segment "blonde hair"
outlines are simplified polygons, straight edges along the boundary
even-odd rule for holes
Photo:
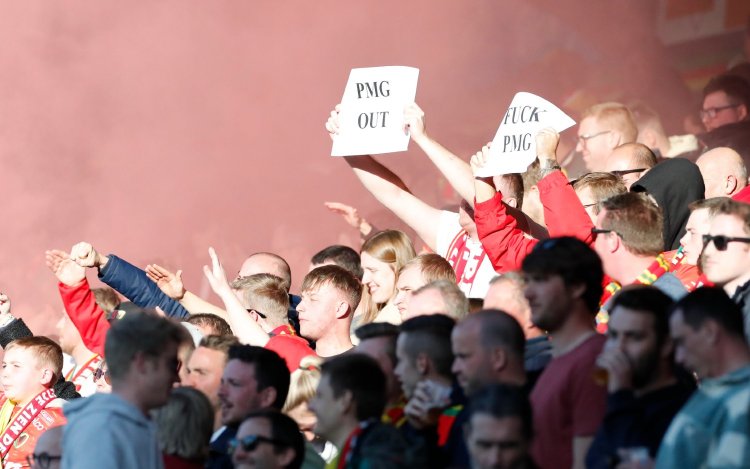
[[[389,265],[395,276],[395,281],[398,281],[398,273],[403,266],[417,255],[410,239],[404,232],[397,230],[385,230],[376,234],[367,240],[362,246],[361,253],[366,253],[376,259]],[[362,324],[368,323],[373,321],[384,304],[378,304],[374,302],[367,288],[363,288],[362,297],[361,302],[363,306],[363,319]]]
[[[593,117],[599,125],[611,131],[617,132],[621,136],[620,144],[626,143],[635,142],[638,134],[638,130],[631,112],[625,105],[615,102],[604,102],[590,107],[583,112],[582,119],[589,117]]]
[[[58,344],[45,336],[29,336],[14,340],[5,347],[5,353],[16,347],[27,349],[33,352],[36,362],[38,368],[46,368],[54,373],[54,379],[50,382],[50,387],[55,384],[62,373],[63,363],[63,352]]]
[[[319,357],[315,355],[310,355],[302,358],[298,369],[291,373],[290,380],[290,385],[286,400],[282,410],[283,414],[288,412],[304,403],[307,403],[315,394],[321,375],[320,367],[323,360]]]

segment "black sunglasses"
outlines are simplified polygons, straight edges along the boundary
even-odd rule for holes
[[[647,168],[635,168],[637,169],[621,170],[617,170],[611,171],[611,174],[621,177],[628,174],[643,172],[647,170]]]
[[[105,366],[101,365],[94,371],[93,376],[94,381],[98,381],[99,380],[103,377],[104,378],[106,383],[111,385],[110,380],[110,376],[108,370],[109,369],[105,369]]]
[[[610,229],[605,229],[591,228],[591,233],[594,235],[612,233],[614,233],[621,237],[619,233],[614,230]]]
[[[708,245],[709,243],[713,242],[715,246],[718,251],[726,251],[729,242],[737,242],[750,243],[750,238],[746,237],[730,237],[722,235],[703,235],[702,240],[703,240],[704,250]]]
[[[267,319],[267,316],[261,312],[255,309],[246,309],[247,312],[253,314],[251,313],[255,313],[257,314],[263,319]]]
[[[248,435],[240,439],[235,438],[230,441],[228,447],[228,453],[232,454],[238,447],[242,447],[243,451],[249,452],[255,450],[260,443],[266,442],[276,446],[285,445],[285,443],[275,439],[257,435]]]
[[[33,467],[37,467],[43,469],[49,468],[52,462],[61,460],[61,456],[57,455],[51,455],[45,452],[43,452],[38,454],[34,453],[27,455],[26,459],[29,466]]]

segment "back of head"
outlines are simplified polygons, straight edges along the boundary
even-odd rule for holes
[[[469,311],[469,301],[465,295],[460,289],[453,278],[449,280],[437,280],[426,284],[413,292],[412,303],[415,297],[429,291],[434,291],[438,293],[442,299],[445,307],[443,311],[431,311],[431,313],[439,313],[447,315],[457,321],[465,317]]]
[[[485,387],[473,395],[467,409],[467,425],[470,431],[473,416],[481,414],[490,416],[496,419],[515,417],[521,420],[522,434],[528,443],[533,437],[532,422],[532,408],[527,394],[522,387],[505,384],[493,384]]]
[[[685,323],[694,330],[700,329],[706,321],[713,321],[723,330],[725,334],[739,341],[745,342],[744,318],[740,307],[730,299],[723,289],[716,287],[703,287],[695,290],[676,302],[671,309],[671,313],[680,312]]]
[[[396,342],[399,332],[399,326],[385,322],[375,322],[365,324],[357,328],[354,333],[360,344],[365,341],[371,339],[382,338],[386,339],[385,348],[384,350],[390,360],[393,367],[397,365],[396,348]]]
[[[525,337],[522,329],[517,320],[507,313],[503,311],[495,309],[485,309],[472,314],[465,319],[462,323],[478,323],[480,328],[480,340],[483,348],[490,348],[503,347],[513,355],[522,361],[524,356],[525,344]]]
[[[386,377],[377,362],[365,354],[351,353],[338,356],[327,361],[322,366],[322,373],[323,379],[327,378],[335,398],[339,398],[346,392],[351,393],[355,406],[355,415],[357,420],[362,421],[370,419],[379,419],[383,412],[386,402]]]
[[[333,245],[325,248],[315,254],[311,259],[312,266],[319,266],[325,264],[335,264],[345,269],[350,272],[361,281],[363,275],[363,271],[361,265],[360,255],[353,249],[347,246],[339,245]]]
[[[642,139],[642,135],[652,131],[657,137],[667,137],[660,118],[657,112],[643,101],[636,101],[628,104],[628,106],[638,131],[638,142],[645,143]]]
[[[317,289],[325,285],[329,285],[342,293],[349,304],[352,312],[356,309],[359,304],[362,293],[362,286],[359,280],[350,272],[336,265],[323,265],[312,270],[304,277],[300,290],[302,292],[306,292]]]
[[[598,255],[584,242],[572,237],[561,237],[559,238],[552,238],[539,242],[523,261],[521,270],[527,275],[557,275],[561,276],[566,286],[584,285],[586,289],[582,297],[588,310],[593,313],[597,311],[599,303],[603,290],[602,284],[604,275],[601,261]]]
[[[173,455],[186,459],[202,461],[208,456],[208,443],[213,432],[214,416],[214,411],[208,399],[202,392],[190,387],[174,387],[166,404],[151,413],[157,427],[157,437],[162,454]]]
[[[646,314],[652,317],[657,339],[659,345],[663,344],[667,339],[669,335],[669,310],[673,303],[671,298],[657,288],[651,286],[637,285],[634,285],[625,287],[613,297],[609,310],[614,314],[617,307],[625,308],[642,314]]]
[[[287,413],[303,404],[306,404],[315,394],[321,376],[320,367],[322,363],[322,358],[313,355],[302,358],[298,368],[291,373],[289,391],[282,412]]]
[[[605,200],[616,195],[627,192],[627,189],[620,177],[613,174],[604,172],[592,172],[584,175],[576,180],[572,185],[573,189],[577,192],[584,189],[588,189],[591,193],[593,199],[597,204],[594,208],[594,213],[598,214],[600,210],[600,203]]]
[[[260,391],[270,387],[276,390],[276,398],[273,403],[272,408],[280,410],[283,408],[289,390],[290,382],[290,374],[285,360],[273,351],[260,347],[248,345],[234,345],[229,348],[228,360],[238,360],[245,364],[254,366],[255,378],[257,385],[257,390]]]
[[[706,198],[726,196],[730,196],[747,186],[748,178],[747,168],[741,156],[733,149],[726,147],[716,147],[704,153],[697,159],[696,164],[698,166],[705,183],[705,194]],[[734,178],[736,186],[727,189],[727,179],[730,177]],[[728,192],[732,188],[732,192]]]
[[[110,314],[117,309],[120,303],[120,299],[115,290],[109,287],[108,287],[90,289],[94,295],[97,305],[108,314]]]
[[[11,341],[5,348],[6,352],[14,348],[21,348],[29,350],[36,359],[36,363],[28,365],[36,366],[41,369],[47,369],[51,371],[54,376],[51,380],[50,386],[54,385],[62,375],[63,361],[63,353],[59,344],[44,336],[28,336]]]
[[[245,419],[245,421],[252,419],[263,419],[268,422],[271,430],[271,438],[276,441],[274,450],[278,452],[284,448],[290,448],[294,450],[295,456],[285,467],[287,469],[301,469],[305,458],[305,441],[303,435],[295,421],[290,417],[274,409],[262,409],[251,413]]]
[[[198,346],[201,347],[220,352],[226,357],[228,357],[230,347],[240,344],[237,338],[231,335],[207,335],[202,338]]]
[[[697,165],[683,158],[668,159],[657,165],[630,187],[632,192],[646,192],[654,198],[663,215],[663,243],[662,250],[670,250],[679,248],[679,241],[685,232],[685,225],[689,216],[688,204],[704,198],[705,188],[703,178]]]
[[[663,219],[660,209],[643,194],[629,192],[612,197],[602,202],[602,207],[606,212],[600,228],[613,231],[617,233],[626,249],[633,254],[639,256],[656,256],[663,251],[664,246],[663,233]]]
[[[290,303],[288,292],[283,279],[274,275],[263,273],[259,273],[237,279],[232,284],[233,288],[242,292],[247,308],[255,310],[265,316],[265,322],[274,327],[276,327],[288,324],[288,311]]]
[[[366,241],[362,246],[361,253],[366,253],[380,261],[391,264],[394,272],[398,272],[404,264],[417,255],[410,239],[404,232],[397,230],[385,230],[377,233]]]
[[[593,106],[585,110],[581,118],[594,117],[602,128],[615,132],[620,135],[620,144],[624,143],[635,142],[637,137],[637,128],[630,111],[625,105],[615,102],[605,102]]]
[[[522,175],[517,173],[513,173],[493,177],[493,183],[495,184],[497,191],[502,194],[503,200],[507,202],[512,199],[516,201],[515,208],[522,209],[523,198],[524,194],[524,183]]]
[[[185,320],[190,324],[196,326],[208,335],[232,336],[232,332],[231,328],[226,320],[214,314],[206,313],[199,313],[197,314],[192,314]]]
[[[750,111],[750,85],[740,76],[729,74],[724,74],[712,78],[704,88],[703,93],[704,98],[710,94],[717,92],[722,92],[726,94],[731,104],[736,105],[744,105],[746,110]]]
[[[652,150],[642,143],[631,142],[629,143],[622,144],[614,150],[620,151],[619,150],[626,152],[630,157],[634,169],[637,168],[642,168],[649,169],[657,165],[657,160],[656,156]]]
[[[127,375],[136,356],[140,354],[150,358],[156,358],[162,353],[166,344],[173,343],[178,346],[182,343],[192,340],[183,326],[169,319],[160,316],[152,310],[130,311],[121,319],[113,323],[106,336],[105,351],[109,373],[113,382],[123,380]]]
[[[289,265],[284,258],[276,254],[268,252],[259,252],[253,254],[247,258],[243,264],[243,268],[240,273],[240,277],[261,273],[265,273],[277,276],[282,279],[284,287],[288,293],[291,286],[291,270]]]
[[[414,317],[401,324],[401,333],[404,337],[405,351],[413,361],[420,354],[424,354],[429,357],[435,367],[435,371],[442,376],[452,378],[451,368],[453,360],[453,355],[451,347],[451,333],[456,321],[446,315],[436,314],[433,315]]]
[[[405,269],[414,267],[418,268],[425,283],[430,283],[440,280],[444,280],[456,282],[456,274],[449,262],[440,255],[432,253],[425,253],[417,256],[410,260],[398,271],[400,275]]]

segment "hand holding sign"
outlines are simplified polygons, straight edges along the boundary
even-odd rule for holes
[[[494,139],[490,154],[489,160],[477,176],[485,177],[513,173],[523,173],[537,156],[536,140],[537,133],[544,128],[548,127],[560,132],[574,125],[574,121],[551,103],[538,96],[524,92],[518,92],[504,116]]]
[[[377,67],[371,68],[353,69],[350,74],[341,103],[336,116],[332,116],[326,126],[334,139],[331,156],[348,156],[370,154],[378,154],[405,151],[408,147],[409,135],[404,133],[404,107],[414,101],[419,70],[411,67]],[[335,122],[330,121],[335,117]]]

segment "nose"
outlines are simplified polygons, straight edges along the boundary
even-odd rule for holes
[[[583,144],[583,140],[579,138],[577,140],[576,146],[575,148],[577,152],[582,152],[583,150],[584,145]]]
[[[367,285],[372,279],[371,280],[371,275],[369,271],[365,270],[363,274],[362,280],[362,284]]]

